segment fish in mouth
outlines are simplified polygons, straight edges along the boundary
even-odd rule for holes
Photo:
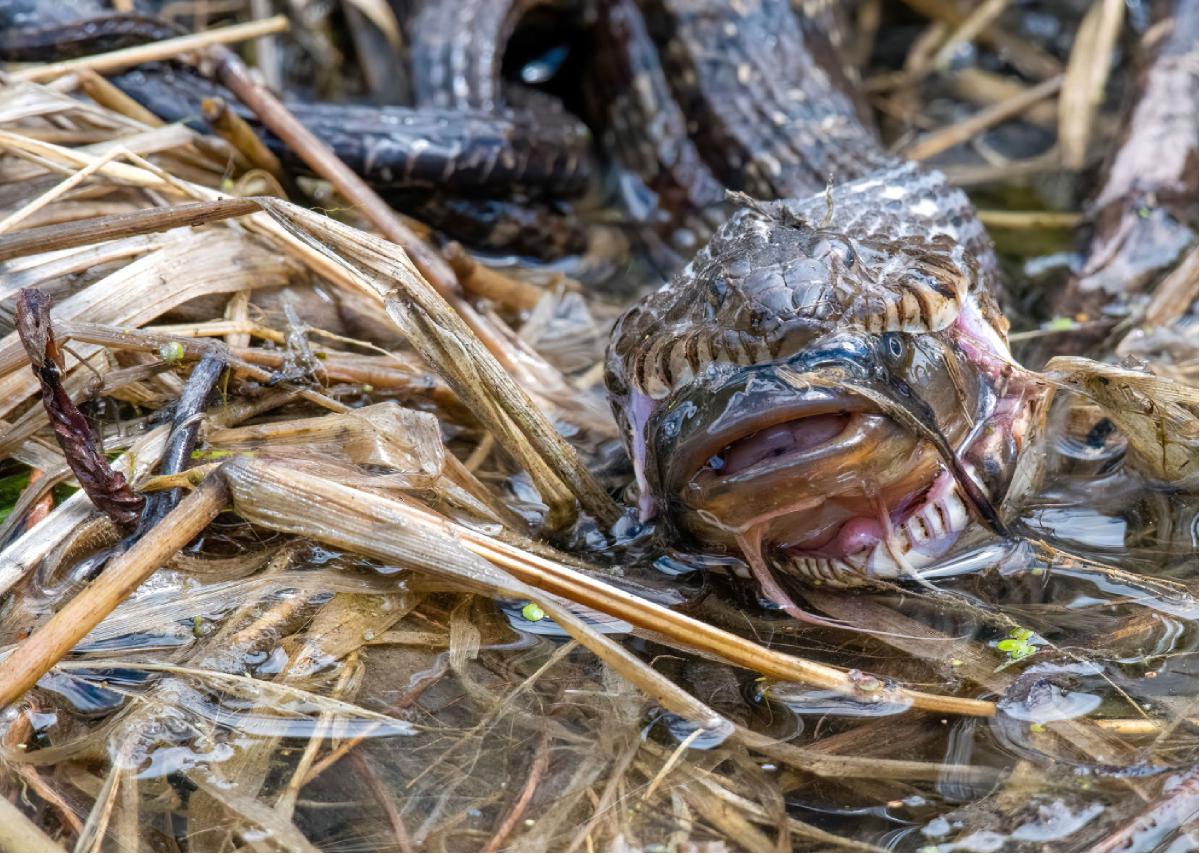
[[[614,330],[606,380],[634,462],[641,517],[659,517],[665,530],[711,550],[741,551],[767,590],[761,570],[847,588],[903,577],[943,556],[973,520],[1000,529],[997,510],[1035,411],[1036,385],[1009,357],[1005,323],[992,294],[995,275],[991,247],[964,197],[936,174],[909,166],[840,186],[826,199],[757,203],[735,215],[677,278],[624,315]],[[919,200],[894,216],[886,201],[905,197]],[[818,225],[826,205],[842,217],[837,227]]]

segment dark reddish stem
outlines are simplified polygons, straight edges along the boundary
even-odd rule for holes
[[[144,505],[144,497],[132,490],[122,473],[113,470],[100,450],[88,420],[71,399],[62,382],[63,363],[61,354],[54,339],[49,313],[50,297],[35,289],[22,289],[16,302],[15,326],[30,360],[33,372],[40,382],[43,404],[58,442],[81,487],[99,510],[108,515],[118,525],[129,526],[137,521]]]

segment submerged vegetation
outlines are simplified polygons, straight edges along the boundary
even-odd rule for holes
[[[387,3],[301,4],[289,38],[258,2],[223,4],[215,22],[184,12],[188,35],[65,61],[9,65],[0,83],[0,701],[0,850],[63,851],[726,851],[1183,851],[1197,847],[1197,393],[1195,233],[1180,245],[1146,201],[1121,228],[1156,251],[1102,307],[1094,304],[1102,251],[1131,263],[1088,200],[1119,198],[1123,144],[1142,144],[1123,118],[1144,88],[1128,57],[1146,66],[1165,34],[1141,3],[1061,4],[864,0],[849,34],[863,89],[893,149],[936,165],[971,195],[1002,256],[1015,354],[1042,407],[998,511],[1001,533],[977,527],[933,564],[863,590],[789,586],[811,624],[758,596],[736,551],[709,551],[637,517],[633,476],[602,388],[608,332],[623,303],[661,283],[662,253],[637,241],[625,203],[605,187],[587,221],[587,248],[553,261],[472,251],[391,208],[315,140],[260,79],[291,87],[311,77],[326,96],[385,90],[378,62],[404,40]],[[161,120],[105,79],[143,61],[194,63],[221,80],[303,165],[268,151],[239,112],[206,103],[209,131]],[[342,50],[358,60],[339,77],[309,73]],[[226,46],[253,38],[254,73]],[[536,82],[549,60],[539,52],[517,73]]]

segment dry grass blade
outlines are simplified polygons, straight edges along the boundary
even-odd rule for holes
[[[1121,29],[1125,6],[1124,0],[1097,0],[1088,11],[1076,33],[1059,100],[1059,143],[1064,168],[1081,169],[1086,163],[1096,113],[1102,101],[1112,62],[1112,53]]]
[[[964,68],[957,71],[949,82],[957,98],[986,106],[1006,101],[1026,91],[1029,87],[1020,81],[1005,75],[978,68]],[[1023,120],[1051,129],[1057,128],[1058,111],[1056,103],[1046,102],[1030,107],[1023,115]]]
[[[139,325],[188,300],[202,295],[284,285],[288,282],[293,270],[289,262],[245,235],[224,231],[177,234],[162,248],[144,256],[58,303],[51,314],[56,324],[83,317],[92,322]],[[0,415],[11,411],[36,390],[37,379],[18,369],[28,362],[16,332],[0,340]],[[93,346],[77,351],[82,358],[96,351]]]
[[[1033,43],[993,26],[982,29],[978,35],[979,41],[988,44],[1026,74],[1039,79],[1046,79],[1060,74],[1063,70],[1059,61]],[[961,27],[970,13],[964,12],[961,4],[944,0],[902,0],[905,4],[920,14],[951,27]]]
[[[50,853],[67,851],[47,835],[31,820],[6,798],[0,797],[0,848],[7,852],[45,852]]]
[[[1197,477],[1197,450],[1200,445],[1200,424],[1197,417],[1198,395],[1194,386],[1148,373],[1097,362],[1080,357],[1059,356],[1052,359],[1046,364],[1045,375],[1055,383],[1078,392],[1098,404],[1125,436],[1137,458],[1155,478],[1173,482]]]
[[[1007,7],[1010,0],[984,0],[967,15],[938,50],[933,63],[938,69],[945,69],[961,47],[973,41],[992,24]]]
[[[264,203],[267,211],[297,237],[347,272],[360,290],[383,301],[389,316],[395,321],[430,365],[434,366],[496,436],[501,445],[529,471],[548,505],[556,510],[552,524],[563,524],[571,518],[573,509],[563,504],[572,498],[601,522],[610,522],[618,516],[616,505],[605,493],[571,447],[552,426],[544,414],[483,345],[457,313],[417,271],[401,248],[394,244],[287,203],[275,200]],[[574,495],[563,496],[562,484]]]
[[[1057,229],[1074,228],[1082,222],[1081,215],[1073,212],[985,210],[981,209],[977,213],[981,222],[990,228],[1025,229]]]
[[[165,124],[160,118],[127,95],[106,79],[91,69],[81,69],[76,72],[80,86],[87,95],[98,104],[150,127],[158,127]]]
[[[924,137],[904,151],[905,156],[914,160],[924,160],[970,140],[983,131],[1002,122],[1020,115],[1025,111],[1058,92],[1063,83],[1063,76],[1055,76],[1013,96],[1009,99],[991,106],[960,122],[946,127]]]

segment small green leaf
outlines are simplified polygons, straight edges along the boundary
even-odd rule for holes
[[[528,602],[522,609],[521,614],[528,622],[538,622],[545,618],[545,613],[539,605],[533,602]]]

